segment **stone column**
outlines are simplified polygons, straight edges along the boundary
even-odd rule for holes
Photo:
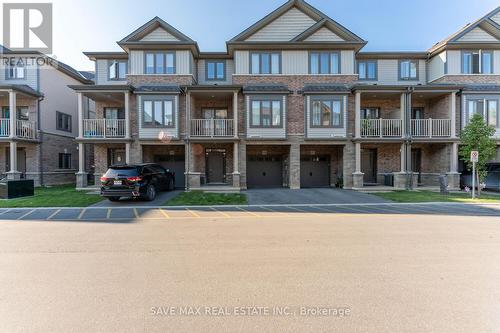
[[[234,142],[233,147],[233,187],[240,187],[240,181],[239,162],[239,146],[238,142]]]
[[[403,143],[400,148],[400,172],[394,172],[394,188],[402,190],[406,189],[406,182],[407,178],[406,167],[406,153],[407,153],[405,144]]]
[[[125,162],[126,164],[130,164],[130,152],[131,144],[127,142],[125,145],[125,160],[126,158]]]
[[[289,165],[289,185],[290,189],[300,189],[300,144],[293,144],[290,146]]]
[[[460,173],[458,173],[458,143],[452,143],[451,147],[450,158],[450,170],[447,174],[448,186],[449,190],[459,190],[460,186]]]
[[[130,111],[129,102],[130,94],[127,90],[124,94],[124,109],[125,117],[125,137],[126,139],[130,139]]]
[[[238,144],[239,148],[239,159],[240,185],[240,189],[245,189],[247,188],[246,177],[246,144],[244,143],[240,143]]]
[[[83,94],[79,92],[78,94],[77,92],[77,101],[78,121],[78,138],[83,138],[83,131],[84,114],[83,105]]]
[[[78,151],[79,159],[78,163],[79,167],[78,171],[76,174],[76,188],[83,188],[87,187],[87,174],[85,171],[85,147],[84,143],[79,143],[78,146]]]
[[[10,144],[10,170],[7,174],[7,179],[12,180],[20,179],[21,174],[17,169],[17,142],[15,141],[11,141]]]
[[[234,130],[234,138],[237,138],[238,136],[238,93],[236,92],[234,92],[233,97],[233,114],[234,126],[233,124]]]
[[[364,185],[364,180],[363,182],[364,175],[365,174],[361,172],[361,143],[357,142],[355,144],[355,171],[353,174],[353,183],[352,188],[355,189],[362,189]]]
[[[403,137],[407,134],[406,122],[406,93],[402,93],[400,97],[400,112],[401,124],[402,128],[401,129],[401,133]]]
[[[451,138],[456,138],[456,92],[452,92],[450,95],[450,115],[451,123],[450,127],[451,133]]]
[[[356,91],[355,96],[355,138],[360,138],[361,128],[361,93]]]
[[[14,91],[9,91],[9,119],[10,131],[9,135],[11,139],[15,138],[16,137],[17,115],[16,96],[16,92]],[[11,160],[11,164],[12,166],[12,162]],[[12,156],[12,151],[11,154]]]

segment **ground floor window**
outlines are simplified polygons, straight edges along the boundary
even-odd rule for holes
[[[71,169],[71,154],[69,153],[59,153],[59,169]]]

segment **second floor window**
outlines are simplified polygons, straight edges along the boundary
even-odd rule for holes
[[[399,79],[402,80],[418,80],[418,60],[401,60],[399,64]]]
[[[377,61],[375,60],[361,60],[363,61],[358,61],[358,68],[359,80],[376,80],[377,78]]]
[[[29,120],[29,109],[28,107],[20,106],[21,107],[17,107],[17,112],[16,117],[17,115],[17,120]],[[1,110],[0,118],[7,119],[11,118],[10,117],[10,113],[9,108],[8,106],[3,106]]]
[[[109,62],[108,73],[109,73],[108,78],[111,80],[125,80],[126,78],[127,66],[127,61],[118,61],[114,60]]]
[[[309,64],[310,64],[309,68],[310,74],[340,74],[340,56],[338,52],[311,52],[309,55]]]
[[[312,127],[342,127],[342,103],[341,99],[337,98],[320,98],[312,101],[312,106],[311,123]]]
[[[254,99],[251,103],[251,108],[250,123],[251,127],[282,127],[282,100],[280,99],[272,100],[274,99],[268,99],[264,100]]]
[[[57,130],[65,131],[67,132],[71,132],[72,130],[72,116],[68,114],[57,111],[56,114],[56,126]]]
[[[71,154],[67,153],[59,153],[59,164],[58,162],[59,169],[71,169]]]
[[[25,79],[26,77],[26,69],[23,62],[20,60],[13,65],[7,66],[6,69],[6,79]]]
[[[145,100],[143,103],[143,125],[146,127],[174,127],[174,104],[172,100]]]
[[[209,80],[224,80],[225,78],[225,62],[223,61],[208,61],[207,59],[206,64],[206,79]]]
[[[175,74],[175,54],[172,52],[157,52],[153,53],[148,51],[145,56],[145,74]]]
[[[475,50],[473,51],[464,51],[462,54],[462,74],[492,74],[493,64],[493,55],[491,51]]]
[[[478,99],[474,100],[467,100],[467,109],[469,119],[473,117],[473,115],[477,113],[481,115],[487,124],[495,127],[499,127],[498,112],[498,100],[484,99]]]
[[[250,58],[250,70],[251,74],[280,74],[281,70],[281,60],[280,53],[257,52],[255,53],[251,53]]]

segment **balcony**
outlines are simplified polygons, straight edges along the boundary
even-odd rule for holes
[[[402,137],[402,119],[361,119],[361,137]]]
[[[126,126],[125,119],[83,119],[83,138],[125,138],[126,133],[125,126]]]
[[[16,137],[24,139],[35,140],[37,137],[37,127],[35,121],[23,120],[16,120]],[[5,138],[10,137],[11,132],[10,119],[8,118],[2,118],[0,121],[0,137]]]
[[[234,119],[191,119],[191,128],[190,135],[193,137],[234,137]]]
[[[411,119],[411,135],[414,137],[426,137],[430,138],[435,137],[451,137],[451,119],[434,119],[430,118],[428,119]]]

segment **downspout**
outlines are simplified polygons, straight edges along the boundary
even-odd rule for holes
[[[405,170],[407,179],[406,184],[406,190],[412,190],[414,186],[413,181],[413,171],[411,163],[411,147],[412,143],[411,124],[412,97],[412,94],[414,90],[413,86],[407,88],[405,111],[405,127],[406,131],[405,140],[405,151],[406,149],[405,156],[406,157],[405,164]]]
[[[41,130],[41,117],[40,113],[41,107],[40,109],[41,102],[43,99],[43,97],[39,97],[37,101],[37,129],[39,136],[39,166],[38,165],[39,176],[40,186],[44,186],[44,181],[43,164],[42,166],[43,160],[43,134]]]
[[[189,132],[188,134],[189,129],[188,125],[189,121],[188,113],[190,112],[190,95],[187,93],[186,88],[185,93],[185,100],[186,98],[185,107],[185,141],[187,145],[187,148],[185,152],[187,167],[185,171],[185,191],[189,191],[189,184],[190,162],[190,151]]]

